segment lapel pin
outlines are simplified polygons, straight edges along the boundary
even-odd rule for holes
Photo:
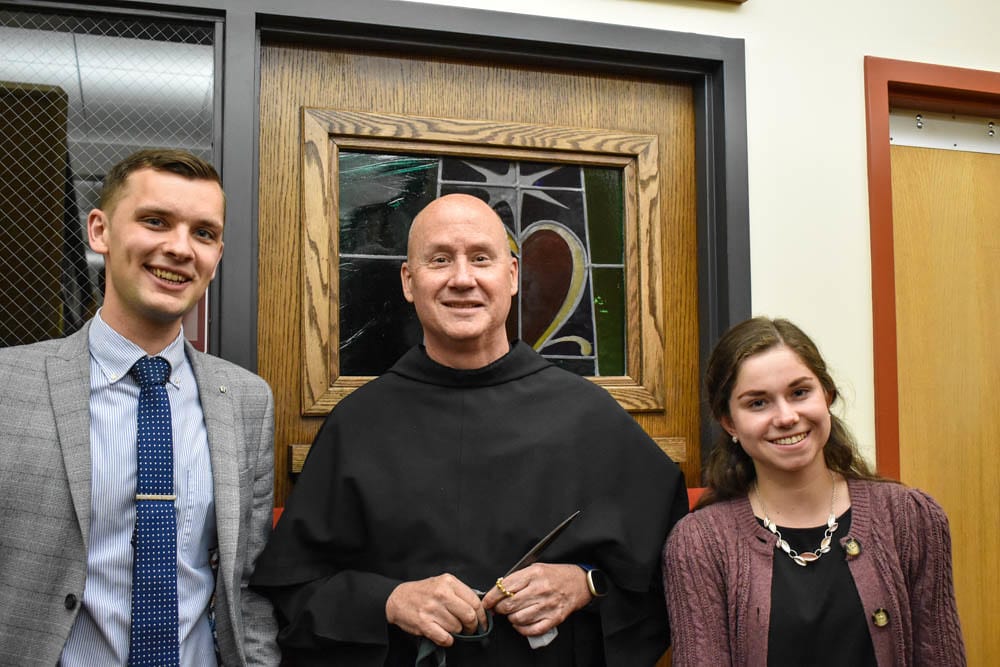
[[[228,387],[225,385],[221,385],[219,388],[220,393],[222,393],[224,394],[228,392]]]
[[[845,543],[844,548],[846,553],[848,557],[853,558],[858,556],[861,552],[861,547],[859,542],[855,538],[851,538]]]

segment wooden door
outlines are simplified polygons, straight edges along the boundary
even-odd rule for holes
[[[575,128],[584,136],[592,129],[650,137],[656,148],[657,189],[652,198],[657,214],[647,230],[649,246],[636,251],[659,259],[642,265],[654,273],[643,280],[655,288],[636,296],[644,311],[654,313],[643,326],[656,335],[644,338],[638,354],[662,359],[652,382],[660,405],[638,403],[633,416],[685,470],[689,480],[699,480],[698,336],[693,96],[690,85],[592,74],[541,70],[488,63],[465,63],[429,58],[367,53],[272,42],[263,46],[261,61],[259,372],[272,386],[276,399],[276,506],[282,506],[293,482],[290,446],[311,442],[323,419],[303,397],[305,362],[303,312],[303,261],[302,220],[309,215],[310,199],[316,188],[303,186],[303,142],[317,118],[324,123],[346,110],[366,116],[468,119],[484,123],[529,124]]]
[[[1000,571],[994,559],[1000,548],[1000,460],[997,436],[1000,431],[1000,338],[997,333],[1000,302],[1000,155],[895,146],[891,149],[898,361],[900,473],[903,482],[926,490],[945,508],[951,524],[956,592],[970,665],[999,664],[1000,638],[993,625],[1000,611]]]

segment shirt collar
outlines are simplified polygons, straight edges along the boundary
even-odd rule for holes
[[[114,384],[126,375],[137,361],[147,355],[143,349],[117,332],[102,319],[99,309],[90,327],[88,340],[91,357],[95,360],[109,383]],[[183,326],[177,337],[163,350],[154,356],[161,356],[170,363],[171,369],[169,383],[179,388],[178,370],[186,361]]]

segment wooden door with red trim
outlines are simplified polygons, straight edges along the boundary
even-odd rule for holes
[[[956,592],[970,666],[1000,663],[1000,636],[993,625],[1000,612],[1000,570],[993,561],[1000,547],[1000,460],[997,436],[1000,431],[1000,347],[997,332],[1000,304],[1000,155],[900,146],[891,147],[893,197],[899,410],[899,453],[901,481],[929,492],[944,508],[951,524]]]

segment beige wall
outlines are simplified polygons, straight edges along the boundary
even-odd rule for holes
[[[863,81],[863,56],[868,55],[1000,72],[1000,43],[995,32],[995,0],[750,0],[742,5],[716,0],[420,0],[439,4],[742,38],[746,41],[750,219],[753,313],[787,317],[799,323],[818,342],[845,394],[845,413],[866,455],[874,461],[874,394],[872,372],[872,322]]]

